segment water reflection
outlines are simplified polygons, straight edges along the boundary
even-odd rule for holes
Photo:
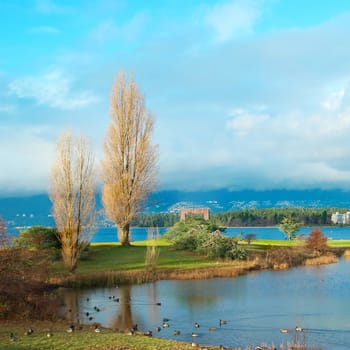
[[[162,281],[155,283],[114,288],[103,288],[78,292],[64,292],[68,320],[75,321],[74,314],[78,314],[81,322],[98,322],[105,326],[121,330],[128,329],[136,323],[141,330],[151,330],[159,337],[176,339],[187,342],[192,342],[191,332],[197,332],[199,337],[195,340],[202,344],[207,344],[242,347],[249,345],[253,346],[264,342],[277,344],[290,342],[295,334],[295,326],[301,326],[305,331],[301,336],[307,338],[308,343],[322,345],[323,349],[341,350],[350,349],[350,302],[348,295],[350,289],[349,260],[343,260],[338,264],[316,267],[307,267],[275,272],[269,271],[257,273],[233,279],[219,279],[187,281]],[[169,328],[162,328],[162,318],[169,318]],[[172,334],[175,329],[181,330],[180,336]],[[284,334],[280,333],[281,328],[287,329],[288,333]],[[219,319],[224,319],[228,323],[220,325]],[[86,312],[94,319],[89,321]],[[160,333],[156,332],[157,327],[161,327]],[[196,321],[201,328],[195,328]],[[99,307],[100,311],[96,312],[95,306]],[[70,314],[67,309],[73,309]]]

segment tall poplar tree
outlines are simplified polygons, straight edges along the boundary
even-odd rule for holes
[[[104,145],[104,152],[105,156],[102,162],[102,175],[104,184],[102,194],[102,198],[106,213],[109,219],[116,223],[118,231],[118,238],[122,245],[126,246],[130,245],[130,224],[133,218],[140,212],[141,206],[154,186],[156,174],[158,154],[156,146],[152,144],[151,139],[154,122],[152,115],[146,109],[144,99],[132,77],[127,81],[125,73],[121,72],[117,77],[112,89],[110,99],[110,122]]]
[[[94,157],[90,146],[84,136],[74,137],[72,133],[68,131],[61,136],[57,144],[57,152],[56,159],[53,165],[52,170],[50,194],[50,198],[53,204],[53,214],[56,224],[58,232],[58,237],[62,246],[62,256],[64,264],[69,271],[74,272],[76,268],[81,253],[89,243],[94,232],[95,212],[95,180]]]

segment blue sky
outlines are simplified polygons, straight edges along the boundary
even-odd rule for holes
[[[160,151],[158,189],[197,190],[227,188],[231,190],[248,189],[288,189],[337,188],[350,189],[350,2],[346,0],[323,1],[315,0],[262,0],[194,1],[168,0],[161,1],[75,0],[1,0],[0,5],[0,165],[0,195],[46,192],[57,136],[67,128],[86,134],[92,142],[98,163],[102,156],[102,144],[109,121],[109,93],[115,77],[120,70],[132,72],[145,97],[148,109],[155,115],[156,123],[153,139]]]

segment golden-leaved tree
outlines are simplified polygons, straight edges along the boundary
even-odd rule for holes
[[[58,237],[62,246],[62,256],[64,264],[69,271],[74,272],[76,268],[81,253],[89,243],[94,232],[95,214],[95,179],[94,158],[91,147],[84,136],[75,137],[71,131],[67,131],[58,139],[56,159],[52,167],[50,197],[53,204],[53,214],[56,224],[58,232]]]
[[[132,77],[127,81],[125,73],[121,72],[117,77],[111,92],[110,103],[110,123],[104,144],[104,152],[105,156],[102,162],[102,177],[104,184],[102,194],[102,198],[106,213],[109,219],[116,223],[118,231],[118,238],[122,245],[126,246],[130,245],[130,224],[132,220],[140,211],[142,204],[146,199],[148,194],[153,188],[155,181],[157,166],[158,154],[157,147],[151,143],[154,121],[152,116],[146,109],[144,99]]]

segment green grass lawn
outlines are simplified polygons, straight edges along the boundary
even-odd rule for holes
[[[132,272],[143,271],[145,267],[145,258],[148,241],[135,242],[129,247],[124,247],[117,243],[93,243],[89,248],[88,254],[79,262],[76,274],[95,274],[101,272]],[[235,265],[232,261],[228,262],[212,259],[187,252],[175,251],[171,248],[169,242],[164,239],[156,240],[156,244],[159,248],[160,252],[157,263],[157,270],[180,269],[198,269],[202,268],[224,266],[228,264]],[[244,241],[240,242],[249,251],[264,251],[272,247],[289,247],[300,246],[304,243],[302,241],[274,240],[254,240],[249,245]],[[329,245],[334,248],[350,248],[350,240],[345,241],[343,240],[336,241],[330,240]],[[68,275],[61,262],[55,262],[53,265],[53,273],[59,275]]]

